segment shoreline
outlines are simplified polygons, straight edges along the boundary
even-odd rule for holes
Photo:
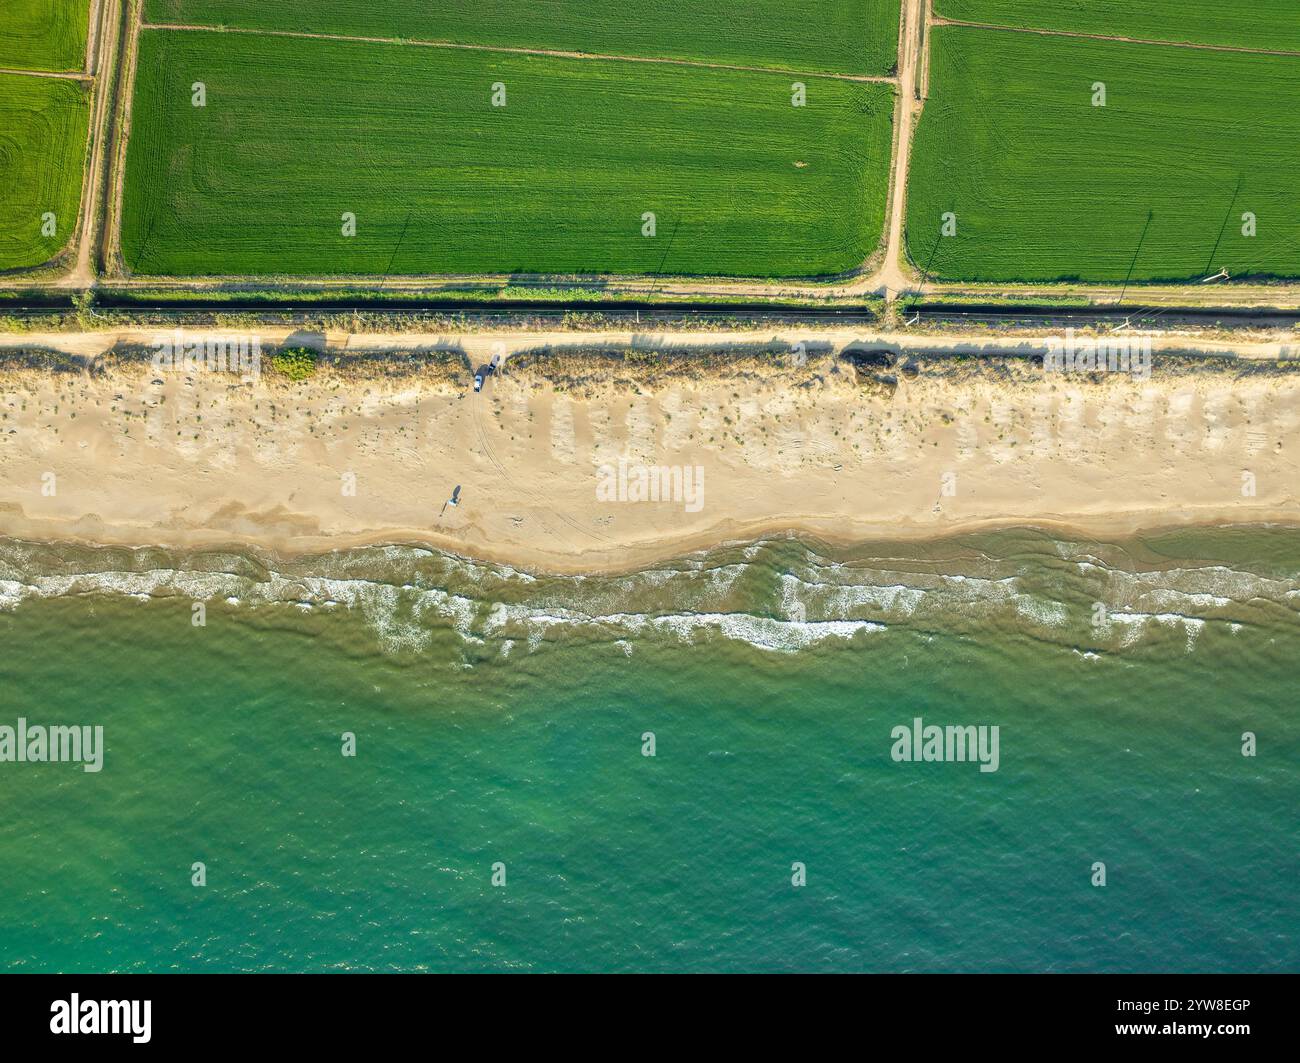
[[[169,554],[212,553],[246,555],[272,568],[373,549],[408,549],[438,554],[473,565],[497,566],[537,577],[616,577],[633,575],[664,564],[727,550],[786,542],[797,543],[824,554],[852,553],[872,547],[940,545],[974,535],[1016,532],[1045,535],[1059,542],[1091,542],[1117,548],[1181,532],[1271,532],[1300,534],[1300,517],[1289,514],[1248,520],[1195,519],[1173,523],[1100,523],[1090,527],[1061,521],[995,518],[913,534],[878,533],[841,538],[803,526],[781,525],[753,529],[753,534],[660,542],[641,550],[623,548],[621,562],[605,564],[596,561],[532,565],[504,552],[467,553],[453,541],[388,534],[347,536],[318,544],[287,544],[273,539],[204,538],[181,541],[146,540],[142,538],[98,539],[64,536],[38,538],[0,533],[0,543],[52,550],[159,552]],[[864,553],[860,559],[888,560]]]
[[[1242,525],[1204,533],[1104,540],[1067,540],[1034,528],[946,536],[937,542],[880,542],[845,551],[803,538],[773,538],[726,545],[621,572],[539,573],[420,547],[389,545],[291,558],[251,547],[170,553],[158,548],[86,547],[0,539],[0,618],[41,602],[92,623],[101,601],[158,607],[205,627],[209,618],[273,609],[272,624],[308,625],[301,630],[340,632],[330,615],[353,616],[384,655],[456,646],[473,662],[501,661],[575,638],[629,656],[641,641],[693,644],[717,638],[763,652],[792,652],[829,644],[869,645],[892,632],[927,643],[936,632],[986,639],[991,633],[1049,643],[1088,661],[1143,645],[1191,653],[1207,631],[1234,638],[1247,627],[1278,625],[1294,630],[1300,584],[1300,528]]]

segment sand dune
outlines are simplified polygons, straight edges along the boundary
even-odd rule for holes
[[[1300,375],[1293,363],[1195,362],[1158,356],[1149,381],[1125,374],[1051,374],[1027,360],[908,356],[897,367],[862,371],[828,354],[802,361],[780,354],[701,362],[662,352],[649,359],[517,358],[476,396],[461,362],[408,372],[401,360],[321,368],[313,379],[295,385],[268,371],[254,383],[211,371],[154,373],[146,362],[104,360],[93,372],[9,366],[0,377],[0,535],[175,546],[245,542],[291,553],[383,541],[416,542],[535,568],[574,571],[622,568],[723,541],[793,529],[834,541],[935,535],[982,524],[1036,524],[1102,534],[1189,523],[1300,522]],[[616,486],[648,467],[665,470],[665,500],[643,501]],[[703,489],[698,509],[671,493],[683,470],[701,470]],[[458,484],[462,504],[442,510]]]

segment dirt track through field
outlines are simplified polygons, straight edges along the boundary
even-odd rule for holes
[[[1006,26],[949,19],[934,15],[931,23],[936,26],[953,26],[1048,36],[1055,36],[1109,42],[1129,43],[1198,50],[1290,57],[1300,58],[1300,51],[1261,49],[1238,46],[1191,42],[1185,42],[1105,35],[1075,31]]]
[[[928,46],[929,20],[929,0],[903,0],[900,15],[900,40],[898,70],[899,91],[896,103],[893,154],[893,168],[886,225],[884,260],[875,272],[858,282],[855,287],[864,290],[882,290],[887,300],[914,286],[904,264],[904,233],[906,200],[912,133],[920,116],[925,94],[920,70],[925,61],[923,54]]]
[[[111,119],[110,101],[112,94],[113,51],[117,43],[121,0],[98,0],[93,7],[86,68],[95,70],[97,78],[89,127],[90,145],[83,181],[83,194],[75,245],[76,255],[70,271],[57,283],[60,288],[85,288],[94,285],[95,275],[92,260],[95,240],[100,220],[96,206],[99,202],[104,162],[104,149],[108,123]]]
[[[695,60],[593,53],[548,49],[470,44],[456,42],[332,34],[315,32],[206,26],[187,24],[160,24],[142,23],[141,28],[147,30],[226,33],[256,36],[378,44],[388,44],[430,48],[478,51],[491,53],[588,60],[640,63],[747,72],[825,78],[857,82],[895,84],[898,78],[891,77],[798,71],[791,69],[717,63]]]
[[[82,71],[68,72],[53,72],[0,68],[0,74],[18,75],[54,79],[82,81],[89,81],[93,80],[92,76]]]

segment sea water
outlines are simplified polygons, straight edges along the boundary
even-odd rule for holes
[[[102,770],[64,761],[0,760],[0,968],[13,971],[510,970],[579,971],[1298,971],[1300,955],[1300,531],[1233,527],[1103,543],[1018,531],[844,550],[792,539],[730,545],[630,574],[551,577],[404,546],[286,560],[252,552],[136,550],[0,543],[0,725],[103,727]],[[968,759],[898,757],[896,734],[916,728],[997,728],[996,771]]]

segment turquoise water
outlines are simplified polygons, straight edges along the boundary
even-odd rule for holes
[[[1300,533],[1239,528],[1114,544],[1061,542],[1030,532],[842,552],[788,540],[728,548],[624,577],[543,578],[403,547],[287,562],[240,554],[0,547],[0,722],[102,724],[107,752],[99,774],[68,764],[0,764],[0,966],[7,970],[1300,971]],[[919,716],[931,723],[999,726],[1000,765],[893,762],[890,730]],[[191,601],[206,602],[206,627],[191,625]],[[1242,732],[1256,733],[1258,756],[1241,756]],[[340,755],[342,733],[356,734],[356,757]],[[206,863],[207,885],[191,885],[193,862]],[[807,885],[791,886],[793,862],[806,864]],[[1093,862],[1106,863],[1107,885],[1091,885]],[[656,756],[642,756],[643,733],[654,732]],[[495,862],[506,865],[505,887],[492,886]]]

